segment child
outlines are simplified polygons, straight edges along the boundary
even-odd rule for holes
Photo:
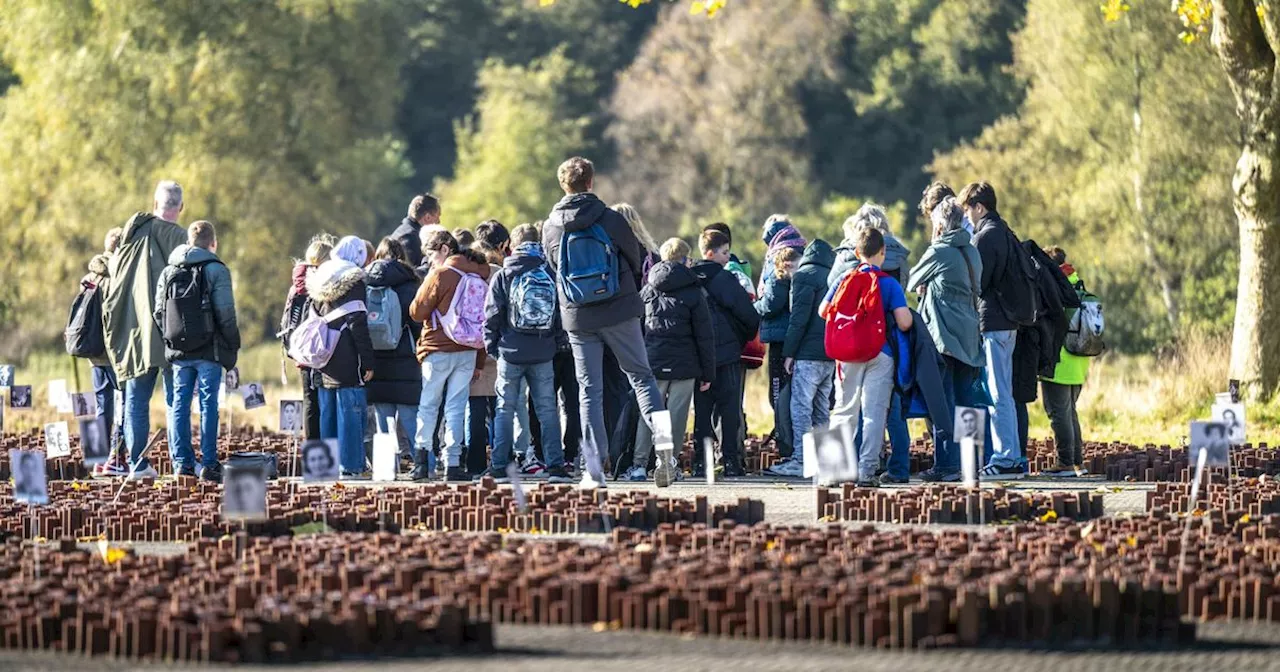
[[[879,466],[887,416],[894,387],[894,361],[887,338],[880,352],[868,362],[840,362],[840,383],[836,388],[836,406],[831,413],[831,425],[855,421],[860,411],[862,416],[862,440],[858,455],[858,487],[879,487],[879,482],[875,474]],[[839,319],[832,312],[832,302],[841,287],[852,274],[874,273],[879,276],[878,287],[887,321],[891,320],[900,331],[908,331],[912,325],[912,317],[902,286],[880,268],[886,256],[885,237],[877,228],[866,228],[859,232],[854,246],[860,264],[849,270],[830,288],[819,309],[820,314],[830,319]]]
[[[700,245],[703,259],[691,268],[707,297],[714,325],[716,370],[712,384],[697,391],[695,401],[695,461],[703,454],[703,442],[712,437],[713,416],[718,415],[721,423],[721,449],[725,477],[744,476],[742,460],[742,401],[741,390],[744,370],[741,358],[742,349],[757,333],[760,319],[751,302],[750,296],[732,272],[724,268],[731,261],[729,237],[717,230],[706,230],[701,234]],[[705,469],[714,469],[714,465],[701,465]]]
[[[375,358],[369,331],[365,301],[367,296],[366,275],[363,269],[366,252],[364,241],[354,236],[347,236],[340,240],[331,251],[331,259],[311,272],[306,281],[306,288],[313,302],[312,311],[320,316],[333,315],[327,322],[331,329],[341,331],[329,363],[321,370],[321,386],[318,392],[320,412],[320,439],[337,438],[339,443],[343,478],[367,476],[366,460],[363,444],[367,407],[366,383],[371,380],[374,372]]]
[[[557,350],[556,338],[560,327],[555,284],[540,245],[540,233],[534,225],[524,224],[515,229],[510,240],[515,246],[491,282],[485,306],[485,341],[487,353],[497,362],[497,404],[491,465],[485,474],[503,483],[508,480],[506,469],[512,457],[515,420],[527,403],[520,389],[526,385],[540,423],[541,444],[546,462],[546,474],[552,483],[573,483],[565,465],[555,393],[553,360]]]
[[[1051,423],[1058,455],[1056,466],[1044,473],[1059,476],[1084,476],[1089,473],[1083,466],[1083,439],[1077,409],[1077,402],[1088,374],[1089,358],[1070,354],[1064,346],[1052,378],[1041,378],[1044,407]],[[1067,254],[1059,247],[1053,246],[1044,251],[1057,264],[1070,283],[1080,291],[1084,291],[1084,286],[1073,266],[1067,263]]]
[[[649,362],[670,412],[672,436],[677,454],[683,448],[689,409],[696,388],[707,392],[716,378],[716,336],[707,299],[698,284],[698,279],[686,266],[690,249],[685,242],[677,238],[670,238],[660,248],[661,261],[652,268],[640,293],[645,305],[645,339]],[[652,433],[647,423],[639,422],[632,465],[624,478],[630,481],[647,480],[647,465],[654,445]],[[670,469],[671,465],[659,463],[658,469]],[[658,473],[667,481],[667,473]]]
[[[766,266],[772,268],[772,273],[762,278],[760,285],[760,297],[753,305],[762,318],[760,332],[761,341],[768,345],[768,373],[770,380],[770,404],[774,411],[774,435],[775,447],[784,459],[792,456],[793,448],[790,407],[790,376],[784,368],[783,348],[790,317],[790,300],[791,278],[801,258],[801,251],[793,247],[781,247],[772,256]]]
[[[92,382],[97,403],[97,417],[101,422],[104,429],[110,428],[110,457],[107,462],[95,466],[92,473],[96,477],[126,476],[129,472],[127,459],[124,453],[123,428],[121,424],[117,424],[115,412],[116,394],[123,389],[118,383],[108,356],[104,351],[100,357],[90,357]],[[109,259],[118,247],[123,230],[120,226],[108,230],[104,240],[104,252],[93,257],[88,264],[88,272],[81,281],[82,287],[98,289],[100,296],[106,294],[106,286],[109,281]]]
[[[279,335],[286,350],[288,346],[288,337],[306,315],[306,309],[309,299],[306,284],[307,277],[319,266],[329,259],[329,255],[336,241],[333,236],[321,233],[312,238],[301,261],[296,262],[291,275],[292,280],[282,315]],[[318,390],[322,387],[317,371],[298,365],[302,390],[304,439],[309,440],[320,439],[320,419]],[[281,376],[285,377],[283,358]]]
[[[483,323],[484,295],[480,294],[478,311],[471,294],[477,279],[486,283],[491,273],[488,263],[478,252],[460,247],[452,235],[442,229],[425,234],[423,244],[424,262],[430,262],[431,270],[410,305],[410,319],[424,324],[417,346],[417,358],[421,366],[423,383],[415,439],[415,466],[412,474],[413,480],[428,480],[430,476],[427,454],[438,425],[440,402],[444,399],[446,479],[452,481],[470,480],[465,467],[461,464],[464,421],[470,384],[477,370],[482,369],[486,358],[484,349],[458,342],[446,331],[447,317],[459,317],[458,325],[470,330],[473,325]],[[461,286],[467,293],[454,305],[455,295]]]

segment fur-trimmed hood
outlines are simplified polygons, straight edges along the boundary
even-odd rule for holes
[[[88,262],[88,272],[98,276],[109,277],[109,255],[104,253],[96,255]]]
[[[329,303],[337,301],[352,290],[358,284],[365,281],[365,273],[363,269],[351,263],[335,259],[331,259],[317,267],[306,277],[306,287],[308,295],[315,301],[321,303]]]

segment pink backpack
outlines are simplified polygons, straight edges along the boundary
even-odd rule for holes
[[[437,310],[433,316],[433,322],[452,340],[460,345],[478,349],[484,348],[484,335],[485,303],[488,291],[488,286],[485,280],[476,274],[462,271],[452,265],[447,267],[461,276],[448,310],[442,314]]]
[[[347,327],[345,320],[338,329],[330,328],[329,322],[354,313],[367,311],[365,305],[362,301],[350,301],[322,316],[311,310],[305,319],[298,325],[289,338],[288,356],[300,365],[315,370],[322,370],[328,365],[342,333]]]

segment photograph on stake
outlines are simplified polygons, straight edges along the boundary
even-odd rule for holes
[[[68,423],[63,421],[46,424],[44,428],[46,454],[48,458],[68,457],[71,453],[70,446]]]
[[[9,454],[9,459],[12,466],[12,473],[14,498],[15,502],[36,505],[43,505],[48,503],[45,463],[45,453],[38,451],[10,449]]]
[[[265,394],[261,383],[247,383],[241,389],[245,410],[252,410],[266,406]]]
[[[28,410],[33,408],[32,389],[30,385],[15,386],[10,387],[9,404],[11,408],[19,410]]]
[[[249,522],[267,520],[267,503],[266,499],[268,467],[262,463],[252,464],[228,464],[224,469],[222,516],[224,520]]]
[[[8,388],[14,385],[15,381],[15,365],[0,365],[0,388]]]
[[[1230,453],[1231,447],[1227,432],[1227,426],[1220,422],[1211,422],[1198,421],[1190,423],[1190,447],[1188,455],[1189,462],[1194,465],[1198,461],[1200,452],[1206,453],[1206,467],[1228,467],[1230,462]]]
[[[303,481],[307,483],[338,480],[341,472],[339,446],[337,439],[318,439],[304,442],[300,450],[303,469]]]
[[[83,455],[83,462],[87,465],[93,465],[105,463],[109,457],[110,447],[107,430],[102,418],[88,418],[79,420],[80,444]]]

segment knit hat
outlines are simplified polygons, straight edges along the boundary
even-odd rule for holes
[[[363,267],[367,258],[367,248],[365,242],[360,238],[356,236],[345,236],[335,245],[330,254],[331,258],[341,259],[357,266]]]

